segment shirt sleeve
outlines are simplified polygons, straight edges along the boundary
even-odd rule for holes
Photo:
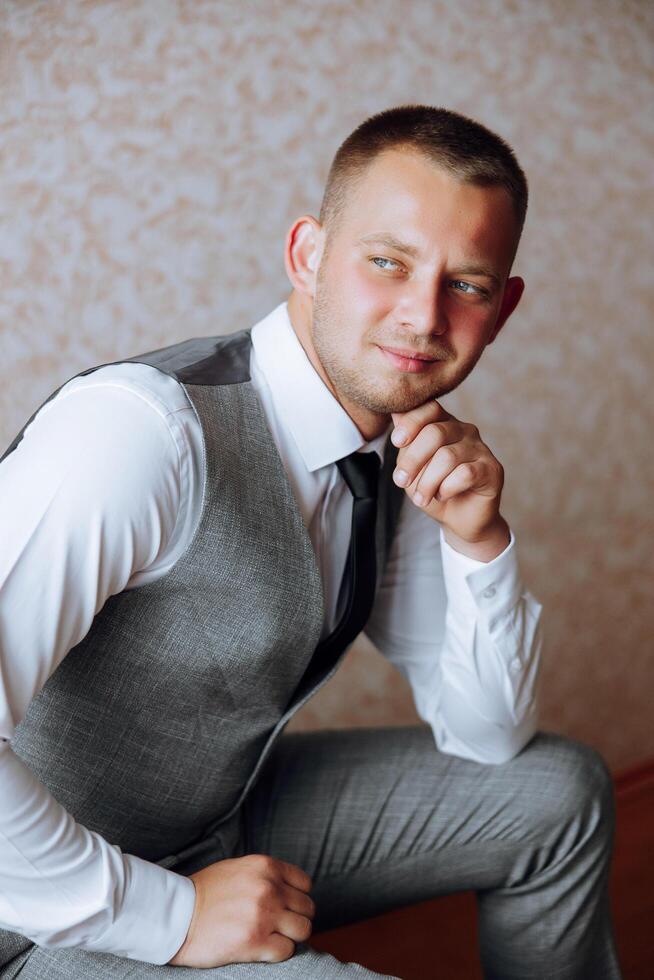
[[[536,733],[538,722],[538,683],[542,645],[541,606],[524,587],[519,571],[514,534],[504,552],[487,564],[457,553],[446,541],[440,527],[420,509],[405,498],[380,588],[366,631],[373,643],[409,680],[419,716],[431,726],[439,750],[481,763],[499,764],[515,756]]]
[[[75,821],[11,749],[11,739],[29,704],[70,649],[84,637],[107,598],[134,584],[138,577],[169,567],[171,550],[188,520],[188,473],[183,454],[190,404],[169,412],[152,391],[135,385],[103,382],[103,368],[57,396],[41,410],[14,451],[0,464],[0,751],[0,925],[46,947],[75,947],[165,964],[183,943],[193,912],[195,897],[193,881],[122,851]]]

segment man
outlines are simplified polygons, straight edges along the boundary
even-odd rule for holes
[[[452,890],[476,889],[479,901],[481,958],[487,978],[618,978],[606,886],[614,827],[611,781],[602,759],[586,745],[536,731],[540,607],[520,583],[513,537],[500,510],[503,470],[475,427],[451,416],[437,400],[461,382],[516,308],[525,284],[510,273],[526,211],[527,183],[509,147],[484,127],[453,112],[408,105],[373,116],[346,139],[331,168],[319,220],[303,215],[288,232],[285,258],[291,297],[251,330],[194,341],[77,376],[48,402],[13,444],[0,467],[4,553],[0,606],[3,700],[0,780],[5,804],[0,831],[4,978],[172,978],[183,968],[206,968],[208,978],[345,978],[374,974],[316,953],[305,943],[313,931]],[[362,627],[411,682],[424,727],[280,735],[287,720],[334,671],[348,644]],[[429,975],[439,976],[437,947]]]

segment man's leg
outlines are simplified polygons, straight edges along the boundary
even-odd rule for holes
[[[89,953],[78,950],[47,950],[35,948],[28,954],[21,954],[14,964],[8,964],[0,973],[1,980],[92,980],[399,980],[392,977],[373,972],[353,963],[342,963],[328,954],[319,953],[304,944],[299,944],[293,957],[280,963],[246,963],[201,970],[183,967],[154,965],[106,954]]]
[[[602,759],[591,747],[553,734],[539,733],[515,759],[498,766],[479,764],[437,752],[430,728],[413,727],[296,733],[281,737],[244,807],[244,853],[264,853],[300,865],[313,879],[312,896],[318,905],[314,928],[329,928],[444,893],[472,889],[478,892],[480,952],[486,980],[613,980],[620,977],[610,922],[607,884],[614,829],[613,783]],[[429,973],[438,978],[438,949]]]
[[[312,876],[317,907],[316,928],[327,928],[451,891],[476,889],[479,897],[481,954],[486,977],[491,980],[613,980],[619,976],[608,911],[607,876],[613,833],[613,786],[603,761],[591,748],[555,735],[539,734],[517,758],[501,766],[483,766],[437,752],[429,728],[409,728],[287,734],[278,741],[238,820],[227,832],[225,843],[199,863],[247,853],[266,853],[299,865]],[[197,972],[73,950],[48,951],[37,949],[0,971],[0,980],[174,980],[200,976]],[[380,976],[354,964],[345,964],[300,945],[292,959],[279,964],[244,964],[202,971],[202,980],[363,980]],[[433,975],[438,978],[438,949],[434,949]],[[186,874],[198,868],[191,866],[176,869]]]

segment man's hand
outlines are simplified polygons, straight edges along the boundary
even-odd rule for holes
[[[443,409],[436,400],[431,400],[408,412],[392,414],[395,428],[391,436],[392,442],[400,447],[393,477],[395,484],[404,487],[412,501],[443,527],[446,540],[455,550],[479,560],[488,562],[501,553],[510,542],[510,531],[499,510],[504,477],[503,467],[483,442],[476,427],[458,420]],[[399,438],[400,431],[406,435],[403,440]]]
[[[206,968],[241,962],[278,962],[290,958],[295,950],[295,943],[307,940],[311,934],[315,905],[308,893],[312,885],[311,878],[299,867],[271,857],[257,854],[219,861],[191,875],[196,891],[195,908],[187,936],[177,954],[168,962],[172,965]]]

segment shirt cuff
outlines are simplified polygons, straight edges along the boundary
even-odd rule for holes
[[[195,905],[195,888],[191,879],[132,855],[124,855],[128,878],[120,912],[109,929],[85,948],[98,952],[108,952],[121,956],[161,965],[168,963],[184,942],[189,929]]]
[[[515,606],[523,592],[523,586],[518,565],[515,537],[510,530],[510,541],[504,551],[487,563],[476,560],[457,551],[447,543],[442,526],[440,534],[443,571],[448,603],[453,611],[466,615],[483,614],[490,630]]]

